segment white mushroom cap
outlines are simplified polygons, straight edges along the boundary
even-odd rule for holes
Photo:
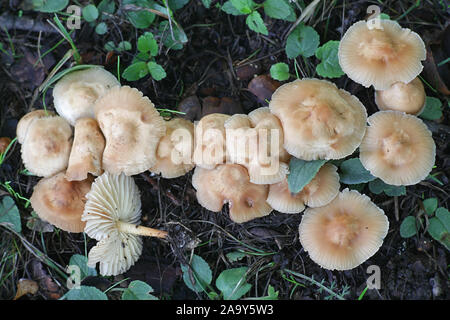
[[[71,72],[61,78],[56,84],[53,90],[54,106],[59,115],[65,118],[73,127],[77,119],[87,117],[94,118],[94,104],[96,100],[110,90],[113,87],[121,85],[114,75],[102,68],[98,67],[95,67]]]
[[[315,79],[300,79],[280,86],[275,92],[269,105],[271,112],[280,119],[283,128],[285,149],[293,156],[307,161],[321,159],[340,159],[352,154],[360,144],[366,129],[367,112],[364,106],[356,97],[341,89],[337,88],[335,84],[328,81]]]
[[[27,135],[27,133],[31,123],[36,119],[37,119],[50,116],[54,116],[55,114],[54,112],[42,109],[37,109],[26,114],[21,118],[17,125],[16,131],[17,141],[21,144],[23,144]]]
[[[382,209],[378,208],[367,196],[352,190],[345,189],[340,193],[328,205],[316,208],[308,208],[303,215],[299,228],[300,241],[303,247],[309,254],[311,259],[322,267],[331,270],[348,270],[356,267],[375,254],[381,246],[388,231],[389,223],[387,218]]]
[[[26,138],[21,147],[22,159],[25,166],[31,173],[38,176],[49,177],[67,168],[72,144],[73,134],[72,129],[68,122],[61,117],[57,116],[37,118],[30,123],[26,134]]]
[[[146,171],[156,163],[156,151],[159,140],[164,136],[166,128],[163,119],[155,108],[153,103],[138,90],[127,86],[115,87],[96,102],[94,107],[96,118],[103,133],[106,141],[106,146],[103,153],[103,169],[114,174],[119,174],[123,172],[127,175],[134,175]]]
[[[102,164],[102,156],[105,145],[105,140],[95,119],[89,118],[79,118],[75,124],[75,128],[74,139],[66,173],[66,178],[71,181],[74,180],[82,180],[86,179],[89,173],[95,176],[99,176],[103,173]]]
[[[86,222],[85,233],[90,237],[99,241],[95,247],[91,249],[88,258],[88,265],[93,267],[100,261],[100,274],[105,275],[116,275],[127,271],[138,259],[142,252],[142,240],[139,235],[165,237],[168,233],[138,225],[141,217],[141,207],[140,192],[132,177],[127,176],[123,174],[115,175],[106,172],[95,179],[90,191],[87,195],[87,200],[81,220]]]
[[[396,82],[408,83],[420,74],[423,68],[421,61],[426,59],[426,53],[425,44],[418,34],[406,28],[402,28],[396,21],[379,19],[381,28],[375,28],[369,29],[368,23],[364,21],[357,22],[350,27],[341,39],[338,52],[339,63],[343,71],[354,81],[361,84],[366,87],[373,85],[376,90],[383,90],[387,89]]]

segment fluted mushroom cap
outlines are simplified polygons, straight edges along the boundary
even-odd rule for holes
[[[375,101],[380,111],[381,110],[388,110],[399,111],[414,115],[417,115],[421,113],[425,106],[426,94],[421,80],[417,77],[413,80],[406,84],[402,82],[395,82],[392,86],[385,90],[377,90],[375,93]]]
[[[167,178],[175,178],[183,175],[193,169],[195,165],[192,160],[193,147],[194,143],[194,127],[193,123],[187,120],[179,118],[174,118],[165,122],[166,130],[166,134],[159,142],[156,154],[156,158],[157,160],[154,166],[149,169],[152,173],[161,174],[162,177]]]
[[[61,78],[56,84],[53,90],[54,106],[59,115],[66,119],[73,127],[77,119],[87,117],[94,118],[94,105],[95,101],[109,91],[113,87],[121,85],[114,75],[102,68],[98,67],[95,67],[71,72]]]
[[[138,90],[127,86],[113,88],[105,95],[96,102],[94,107],[95,115],[106,141],[106,146],[103,153],[103,169],[111,173],[116,174],[124,173],[127,175],[134,175],[146,171],[156,163],[156,151],[159,140],[164,136],[166,130],[163,119],[155,108],[153,103]]]
[[[36,119],[52,116],[56,115],[55,114],[54,112],[42,109],[37,109],[26,114],[20,119],[17,125],[16,131],[17,141],[21,144],[23,144],[27,135],[27,133],[31,123]]]
[[[88,256],[88,266],[95,267],[96,263],[100,262],[100,273],[103,275],[115,275],[120,274],[128,270],[138,259],[142,252],[142,240],[140,236],[119,231],[118,225],[118,221],[136,225],[140,224],[141,214],[141,203],[139,190],[132,177],[129,177],[123,174],[115,175],[106,172],[95,179],[90,191],[87,195],[87,200],[81,220],[86,222],[85,233],[90,237],[99,241],[96,246],[91,249]]]
[[[65,173],[61,172],[50,177],[41,179],[35,186],[30,201],[31,205],[40,218],[63,230],[76,233],[83,232],[85,224],[81,219],[86,201],[86,194],[90,191],[93,178],[89,177],[82,181],[69,181],[65,179]]]
[[[360,158],[362,165],[374,175],[388,184],[395,185],[412,185],[417,183],[426,178],[431,171],[435,162],[436,147],[431,133],[421,119],[411,115],[396,111],[380,111],[368,117],[368,122],[369,126],[360,147]]]
[[[22,160],[26,168],[33,174],[37,176],[48,177],[53,175],[67,168],[73,139],[73,132],[71,127],[67,121],[63,118],[58,116],[50,116],[46,117],[36,118],[30,123],[26,132],[26,137],[21,147]]]
[[[229,205],[230,217],[234,222],[241,223],[270,214],[272,209],[266,201],[268,193],[268,185],[257,185],[250,182],[248,173],[245,167],[237,164],[225,164],[216,166],[214,169],[205,169],[200,167],[196,167],[192,179],[192,184],[196,190],[197,199],[200,205],[211,211],[218,212],[222,211],[222,207],[226,202]]]
[[[273,95],[269,106],[272,113],[279,118],[283,126],[284,140],[284,146],[288,153],[296,157],[307,161],[321,159],[340,159],[353,153],[360,144],[366,129],[367,112],[364,106],[357,98],[328,81],[315,79],[303,79],[287,83],[278,88]]]
[[[378,208],[367,196],[353,190],[346,189],[340,193],[328,205],[315,208],[308,208],[303,215],[299,228],[300,241],[304,249],[308,252],[311,259],[323,268],[333,270],[348,270],[356,267],[375,254],[381,246],[388,230],[389,224],[388,220],[382,209]]]
[[[381,29],[375,28],[369,29],[368,23],[361,21],[354,23],[345,33],[340,42],[338,53],[339,63],[343,71],[354,81],[361,84],[366,87],[373,85],[376,90],[383,90],[387,89],[396,82],[408,83],[420,74],[423,68],[421,61],[426,59],[426,51],[424,43],[418,34],[406,28],[402,28],[397,22],[390,20],[379,20]]]

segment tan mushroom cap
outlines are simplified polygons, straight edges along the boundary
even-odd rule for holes
[[[53,90],[54,106],[59,115],[65,118],[73,127],[77,119],[87,117],[94,118],[94,105],[95,101],[109,91],[113,87],[121,85],[114,75],[102,68],[98,67],[95,67],[71,72],[61,78],[56,84]]]
[[[421,80],[417,77],[413,80],[406,84],[402,82],[396,82],[389,88],[385,90],[377,90],[375,93],[375,101],[380,111],[381,110],[390,110],[399,111],[414,115],[417,115],[421,113],[425,106],[426,94]]]
[[[49,117],[37,118],[31,122],[27,131],[26,138],[21,147],[22,160],[26,168],[33,174],[37,176],[48,177],[66,169],[68,164],[72,144],[73,134],[71,126],[64,118],[57,116]]]
[[[381,29],[374,28],[370,29],[367,22],[361,21],[355,23],[345,33],[340,42],[338,53],[339,63],[343,71],[354,81],[361,84],[366,87],[373,85],[376,90],[383,90],[387,89],[396,82],[408,83],[420,74],[423,68],[421,61],[426,59],[426,51],[424,43],[418,34],[406,28],[402,28],[397,22],[390,20],[385,20],[381,19],[380,22]]]
[[[213,113],[202,117],[198,123],[195,123],[195,132],[194,151],[193,158],[195,165],[203,168],[210,169],[214,168],[216,165],[225,163],[227,155],[226,150],[226,134],[224,125],[225,121],[231,116],[225,114]]]
[[[299,228],[300,241],[304,249],[308,252],[311,259],[323,268],[331,270],[347,270],[357,267],[376,253],[381,246],[389,228],[389,222],[383,210],[379,208],[365,195],[353,190],[346,189],[339,193],[328,205],[315,208],[308,208],[303,215]]]
[[[313,179],[299,192],[294,194],[290,192],[287,180],[287,178],[279,183],[270,185],[267,201],[272,207],[274,209],[283,213],[299,213],[305,209],[305,205],[312,207],[319,207],[327,204],[334,199],[339,192],[340,184],[336,166],[326,162],[319,170]]]
[[[200,167],[196,167],[192,178],[192,183],[196,191],[197,199],[200,205],[209,210],[215,212],[220,212],[224,204],[228,202],[231,221],[232,220],[237,223],[243,223],[269,214],[273,210],[266,201],[268,193],[268,185],[257,185],[250,182],[248,173],[245,167],[237,164],[225,164],[216,166],[214,169],[205,169]]]
[[[192,158],[194,139],[194,124],[187,120],[179,118],[174,118],[165,122],[166,128],[166,134],[159,142],[156,154],[157,161],[155,165],[148,170],[154,173],[159,174],[164,178],[175,178],[185,174],[195,167]]]
[[[74,139],[69,159],[68,167],[66,173],[66,177],[69,181],[76,180],[78,181],[86,179],[89,173],[95,176],[99,176],[103,173],[102,164],[102,156],[105,145],[105,140],[96,120],[91,118],[80,118],[75,122]]]
[[[293,156],[307,161],[321,159],[340,159],[352,154],[360,144],[366,129],[367,112],[364,106],[356,97],[341,89],[337,88],[335,84],[328,81],[315,79],[303,79],[284,84],[276,90],[269,105],[271,112],[280,119],[283,127],[284,139],[284,148]]]
[[[83,232],[85,224],[81,219],[86,201],[86,194],[90,191],[93,180],[91,176],[82,181],[69,181],[65,179],[65,172],[63,171],[48,178],[44,178],[39,181],[34,188],[30,201],[33,208],[40,218],[63,230],[75,233]]]
[[[31,123],[36,119],[37,119],[50,116],[54,116],[55,114],[54,112],[42,109],[38,109],[30,112],[24,115],[20,120],[17,125],[16,132],[17,140],[21,145],[24,142],[27,135],[27,132],[29,128]]]
[[[88,255],[88,265],[94,267],[99,261],[100,265],[100,273],[105,276],[121,274],[129,269],[139,258],[142,252],[143,245],[140,236],[151,236],[163,238],[167,236],[166,232],[139,225],[141,217],[141,203],[139,190],[132,177],[126,176],[125,174],[115,175],[106,172],[96,178],[87,196],[87,200],[81,220],[86,222],[85,233],[90,237],[99,241],[91,250]]]
[[[246,167],[249,173],[250,178],[250,182],[257,184],[271,184],[279,182],[283,180],[288,172],[289,166],[283,160],[288,158],[287,153],[284,149],[283,144],[283,130],[277,117],[270,113],[269,108],[266,107],[253,110],[248,116],[243,114],[236,114],[232,116],[225,122],[227,154],[232,163],[240,164]]]
[[[396,111],[380,111],[368,117],[368,122],[369,126],[360,147],[360,160],[364,167],[371,172],[371,174],[379,178],[388,184],[395,185],[413,185],[425,179],[431,171],[435,162],[435,144],[431,133],[423,122],[417,117]]]
[[[127,175],[133,175],[146,171],[156,163],[156,151],[159,140],[164,136],[166,130],[163,119],[155,108],[153,103],[138,90],[127,86],[113,88],[105,95],[96,102],[94,107],[95,115],[106,141],[106,146],[104,150],[102,162],[104,170],[114,174],[119,174],[123,172]]]

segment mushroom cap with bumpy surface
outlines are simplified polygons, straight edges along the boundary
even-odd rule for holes
[[[395,185],[413,185],[425,179],[431,171],[435,162],[436,147],[431,133],[423,122],[415,116],[396,111],[379,111],[368,118],[368,127],[364,138],[360,147],[360,159],[363,166],[373,175],[379,178],[388,184]]]
[[[343,71],[354,81],[361,84],[366,87],[373,85],[376,90],[383,90],[387,89],[396,82],[408,83],[420,74],[423,68],[421,61],[426,59],[426,51],[424,43],[418,34],[406,28],[402,28],[397,22],[390,20],[385,20],[381,19],[379,22],[381,28],[371,28],[371,23],[363,21],[356,22],[345,33],[340,42],[338,53],[339,63]]]
[[[375,254],[381,246],[388,230],[389,224],[388,220],[382,209],[378,208],[367,196],[353,190],[345,189],[334,198],[328,205],[315,208],[308,208],[303,215],[299,228],[300,241],[304,249],[308,252],[311,259],[323,268],[331,270],[348,270],[356,267]]]
[[[124,173],[127,175],[134,175],[146,171],[156,163],[156,151],[159,140],[164,136],[166,128],[163,119],[155,108],[153,103],[138,90],[127,86],[113,88],[105,95],[96,102],[94,107],[95,115],[106,141],[106,145],[103,154],[103,169],[111,173],[116,174]]]
[[[352,154],[360,144],[366,129],[367,112],[364,106],[356,97],[341,89],[337,88],[335,84],[328,81],[316,79],[303,79],[287,83],[278,88],[273,95],[269,106],[272,113],[279,118],[283,126],[284,140],[284,146],[288,153],[296,157],[307,161],[321,159],[340,159]]]

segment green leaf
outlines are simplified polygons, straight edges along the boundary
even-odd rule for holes
[[[205,7],[205,8],[209,9],[211,5],[212,1],[213,0],[202,0],[202,2]]]
[[[446,229],[448,231],[450,231],[450,213],[446,208],[440,207],[435,212],[435,217],[439,219]]]
[[[222,5],[221,10],[229,14],[236,16],[245,14],[243,13],[242,13],[234,6],[230,0],[228,1],[227,1]]]
[[[316,57],[321,61],[316,67],[316,71],[320,76],[330,78],[337,78],[345,74],[344,73],[341,68],[339,63],[338,56],[339,41],[331,40],[322,46],[317,49],[315,53]]]
[[[289,59],[293,59],[300,55],[307,57],[313,56],[318,47],[320,42],[320,38],[318,33],[311,27],[303,24],[299,24],[291,33],[287,38],[286,47],[286,53]]]
[[[107,51],[114,51],[116,49],[115,44],[113,41],[109,41],[104,45],[104,49]]]
[[[186,34],[175,25],[173,23],[172,27],[173,33],[173,38],[170,29],[169,23],[168,21],[164,21],[160,23],[159,27],[159,31],[161,36],[161,40],[166,47],[175,50],[180,50],[183,48],[183,44],[187,42],[188,40]]]
[[[272,18],[279,19],[286,19],[291,13],[291,9],[288,3],[282,0],[266,0],[263,4],[264,7],[264,11],[266,15]]]
[[[285,63],[279,62],[281,63],[277,63],[271,66],[270,70],[270,74],[272,78],[276,80],[283,81],[288,80],[290,76],[289,71],[289,66]]]
[[[268,289],[267,296],[262,297],[258,297],[258,300],[278,300],[279,291],[275,291],[274,287],[271,285],[269,285]]]
[[[240,13],[245,14],[249,14],[252,12],[255,5],[255,3],[251,0],[230,0],[232,4]]]
[[[175,11],[176,10],[180,9],[186,5],[189,1],[190,0],[168,0],[168,2],[169,8],[170,8]]]
[[[101,35],[105,34],[108,30],[108,28],[106,24],[107,23],[102,22],[100,23],[96,26],[95,31],[97,34]]]
[[[138,11],[126,11],[127,19],[137,28],[143,28],[141,29],[148,28],[152,24],[156,17],[154,13],[144,10],[140,10]],[[128,5],[133,5],[146,8],[151,8],[150,2],[145,0],[123,0],[122,3],[123,6]]]
[[[449,251],[450,249],[450,230],[445,227],[445,226],[439,218],[435,217],[429,219],[428,233],[437,241],[444,245]]]
[[[138,40],[137,46],[138,50],[144,53],[150,52],[151,56],[156,56],[158,53],[158,45],[156,40],[151,32],[146,32],[145,34],[140,36]]]
[[[104,12],[110,14],[114,14],[115,10],[115,4],[114,0],[102,0],[97,7],[97,8],[100,13],[100,14]]]
[[[400,226],[400,236],[404,238],[409,238],[415,235],[416,235],[417,231],[416,222],[416,218],[412,216],[407,216],[402,222]]]
[[[376,179],[369,182],[369,189],[372,193],[379,194],[383,192],[387,195],[390,196],[397,196],[406,195],[406,187],[404,186],[396,186],[387,184],[380,179]]]
[[[436,210],[438,206],[438,202],[437,198],[428,198],[423,201],[423,206],[425,211],[428,216],[432,216],[433,214]]]
[[[95,287],[89,286],[81,286],[78,288],[74,288],[68,291],[62,298],[62,299],[69,300],[108,300],[107,295]]]
[[[419,115],[419,117],[428,120],[436,120],[441,118],[443,114],[442,107],[442,102],[438,99],[434,97],[430,97],[426,96],[425,106],[423,110]]]
[[[15,231],[19,233],[22,231],[21,223],[21,219],[19,211],[12,197],[8,196],[5,196],[0,203],[0,224],[7,224]]]
[[[191,265],[191,269],[186,265],[181,265],[181,269],[183,273],[183,279],[187,287],[196,292],[201,292],[206,290],[207,285],[210,285],[212,278],[212,272],[209,266],[205,260],[199,256],[194,254],[192,258]],[[193,279],[195,283],[190,279],[192,274]],[[192,270],[192,273],[189,271]]]
[[[151,57],[149,53],[141,52],[140,52],[133,58],[132,63],[132,64],[143,61],[143,62],[147,62],[149,61]]]
[[[355,184],[366,183],[376,179],[370,172],[363,167],[359,158],[354,158],[344,161],[340,166],[340,182],[347,184]]]
[[[125,69],[122,75],[122,77],[129,81],[135,81],[140,79],[146,76],[149,72],[147,65],[145,62],[139,62],[132,64]]]
[[[292,157],[289,164],[289,170],[290,172],[287,178],[288,182],[289,190],[293,193],[297,193],[301,191],[315,176],[326,160],[319,160],[307,161],[293,157]]]
[[[147,63],[148,69],[151,75],[154,80],[159,81],[165,78],[167,75],[163,67],[157,63],[153,61],[151,61]]]
[[[268,31],[261,16],[258,11],[253,11],[252,13],[248,15],[246,19],[246,23],[250,29],[256,32],[266,35],[268,35]]]
[[[69,1],[70,0],[33,0],[32,3],[34,10],[47,13],[52,13],[61,11],[68,5]]]
[[[151,294],[154,290],[151,286],[144,282],[139,280],[135,280],[130,283],[128,288],[123,291],[122,296],[122,300],[159,300],[158,298]]]
[[[88,22],[92,22],[96,20],[98,18],[99,14],[98,10],[95,6],[95,5],[90,4],[83,8],[82,13],[83,18]]]
[[[118,51],[127,51],[132,49],[132,46],[130,42],[126,41],[121,41],[115,49]]]
[[[379,19],[386,20],[390,20],[390,16],[389,15],[385,13],[381,13],[379,17],[381,18]]]
[[[222,292],[224,300],[238,300],[248,292],[251,288],[251,284],[247,283],[245,277],[249,267],[240,267],[226,270],[221,273],[216,280],[216,287]]]
[[[92,268],[87,265],[88,260],[85,256],[77,254],[74,254],[71,258],[69,262],[69,266],[77,266],[80,270],[80,276],[81,280],[82,280],[88,276],[96,276],[97,274],[96,269]]]
[[[243,259],[246,255],[245,253],[238,251],[234,251],[226,254],[226,256],[230,263],[231,262],[235,262]]]

